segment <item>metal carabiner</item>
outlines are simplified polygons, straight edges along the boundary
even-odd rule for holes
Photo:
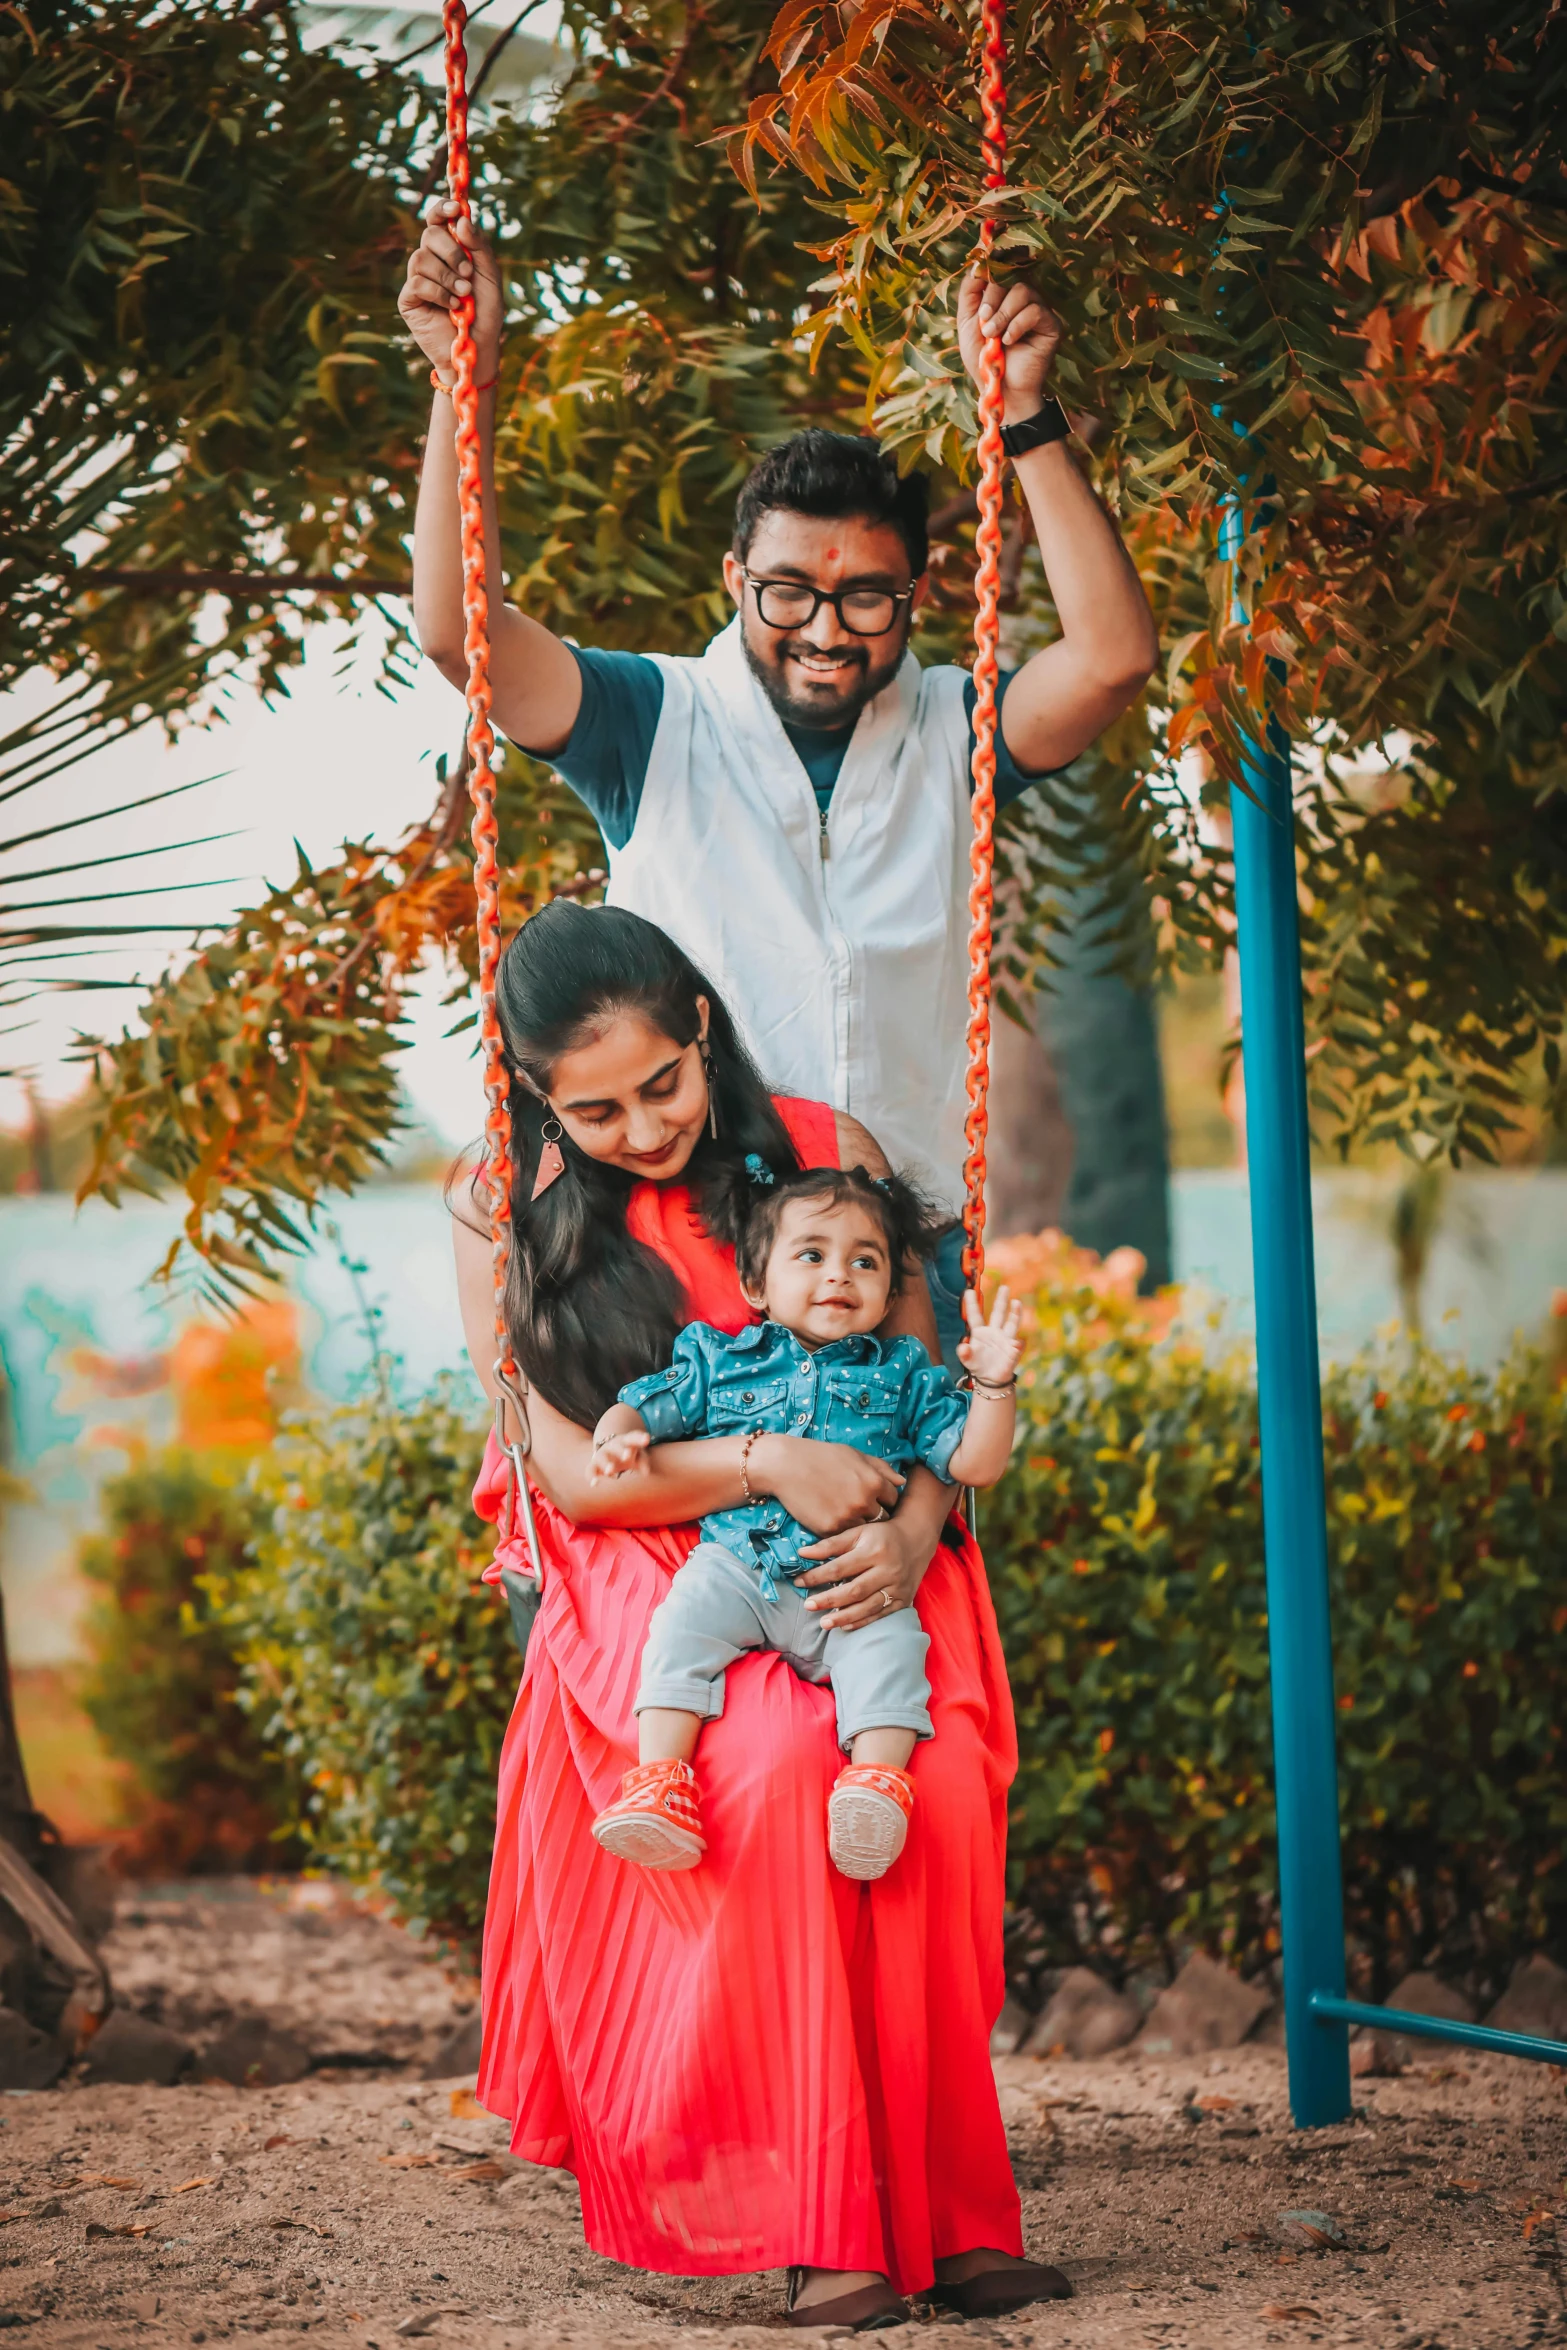
[[[509,1374],[503,1361],[495,1362],[494,1379],[501,1392],[496,1398],[494,1427],[497,1444],[508,1462],[508,1483],[504,1521],[498,1524],[499,1539],[507,1543],[515,1538],[519,1499],[523,1517],[532,1578],[542,1590],[543,1574],[542,1552],[526,1467],[531,1450],[531,1430],[526,1408],[525,1392]],[[518,1439],[507,1438],[506,1415],[508,1401],[515,1414],[519,1432]]]

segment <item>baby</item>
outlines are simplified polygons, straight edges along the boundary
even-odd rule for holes
[[[918,1200],[897,1179],[872,1179],[862,1168],[810,1170],[776,1183],[759,1158],[747,1166],[759,1190],[736,1251],[744,1297],[767,1318],[732,1335],[698,1322],[680,1332],[669,1369],[631,1382],[595,1428],[595,1477],[646,1474],[651,1443],[741,1433],[741,1504],[710,1515],[649,1626],[637,1699],[639,1762],[592,1830],[610,1854],[657,1870],[695,1867],[705,1850],[692,1757],[703,1722],[722,1714],[725,1669],[752,1649],[774,1650],[808,1681],[833,1687],[839,1745],[849,1756],[828,1803],[829,1856],[847,1877],[879,1879],[902,1852],[915,1793],[907,1768],[917,1740],[931,1736],[925,1633],[912,1606],[893,1608],[852,1629],[824,1627],[836,1599],[803,1586],[799,1548],[819,1538],[768,1494],[752,1449],[769,1433],[850,1445],[904,1470],[919,1461],[947,1483],[988,1487],[1005,1471],[1014,1431],[1020,1309],[1000,1290],[988,1325],[972,1291],[963,1301],[970,1331],[958,1350],[973,1389],[969,1399],[915,1338],[875,1336],[926,1236]]]

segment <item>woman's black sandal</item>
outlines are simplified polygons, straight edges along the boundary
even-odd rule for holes
[[[1024,2261],[982,2271],[961,2281],[933,2283],[929,2295],[934,2305],[967,2319],[992,2318],[1005,2315],[1038,2301],[1073,2298],[1073,2286],[1060,2270],[1044,2264]]]
[[[844,2328],[857,2331],[877,2330],[911,2322],[912,2311],[885,2279],[797,2309],[795,2301],[807,2271],[804,2267],[789,2268],[786,2315],[789,2324],[804,2328]]]

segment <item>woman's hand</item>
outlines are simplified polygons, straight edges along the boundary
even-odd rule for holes
[[[835,1535],[892,1511],[901,1497],[905,1480],[890,1464],[845,1445],[764,1433],[753,1440],[747,1460],[747,1476],[753,1491],[776,1498],[797,1521]]]
[[[911,1606],[931,1555],[931,1544],[892,1518],[855,1527],[801,1549],[801,1558],[822,1561],[801,1579],[818,1595],[805,1604],[830,1629],[851,1630],[893,1610]]]
[[[419,244],[411,254],[398,306],[410,334],[432,366],[446,375],[454,374],[452,305],[463,293],[475,292],[476,382],[487,383],[497,372],[501,336],[502,304],[498,269],[488,244],[461,218],[455,205],[446,200],[432,205]]]
[[[849,1630],[912,1602],[943,1535],[954,1501],[954,1490],[921,1465],[910,1470],[906,1492],[893,1520],[869,1524],[831,1536],[803,1548],[801,1557],[823,1561],[802,1577],[807,1586],[821,1588],[822,1596],[813,1610],[832,1628]]]

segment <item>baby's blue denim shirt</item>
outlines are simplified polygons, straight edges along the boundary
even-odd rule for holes
[[[857,1334],[813,1349],[770,1320],[732,1335],[697,1322],[680,1332],[669,1369],[634,1380],[620,1391],[619,1400],[639,1411],[654,1442],[759,1431],[845,1444],[905,1471],[917,1461],[951,1484],[949,1464],[963,1433],[968,1405],[949,1371],[932,1364],[921,1343],[908,1335],[888,1341]],[[701,1535],[758,1566],[766,1596],[776,1596],[775,1574],[799,1574],[798,1548],[819,1538],[774,1500],[765,1497],[704,1518]]]

